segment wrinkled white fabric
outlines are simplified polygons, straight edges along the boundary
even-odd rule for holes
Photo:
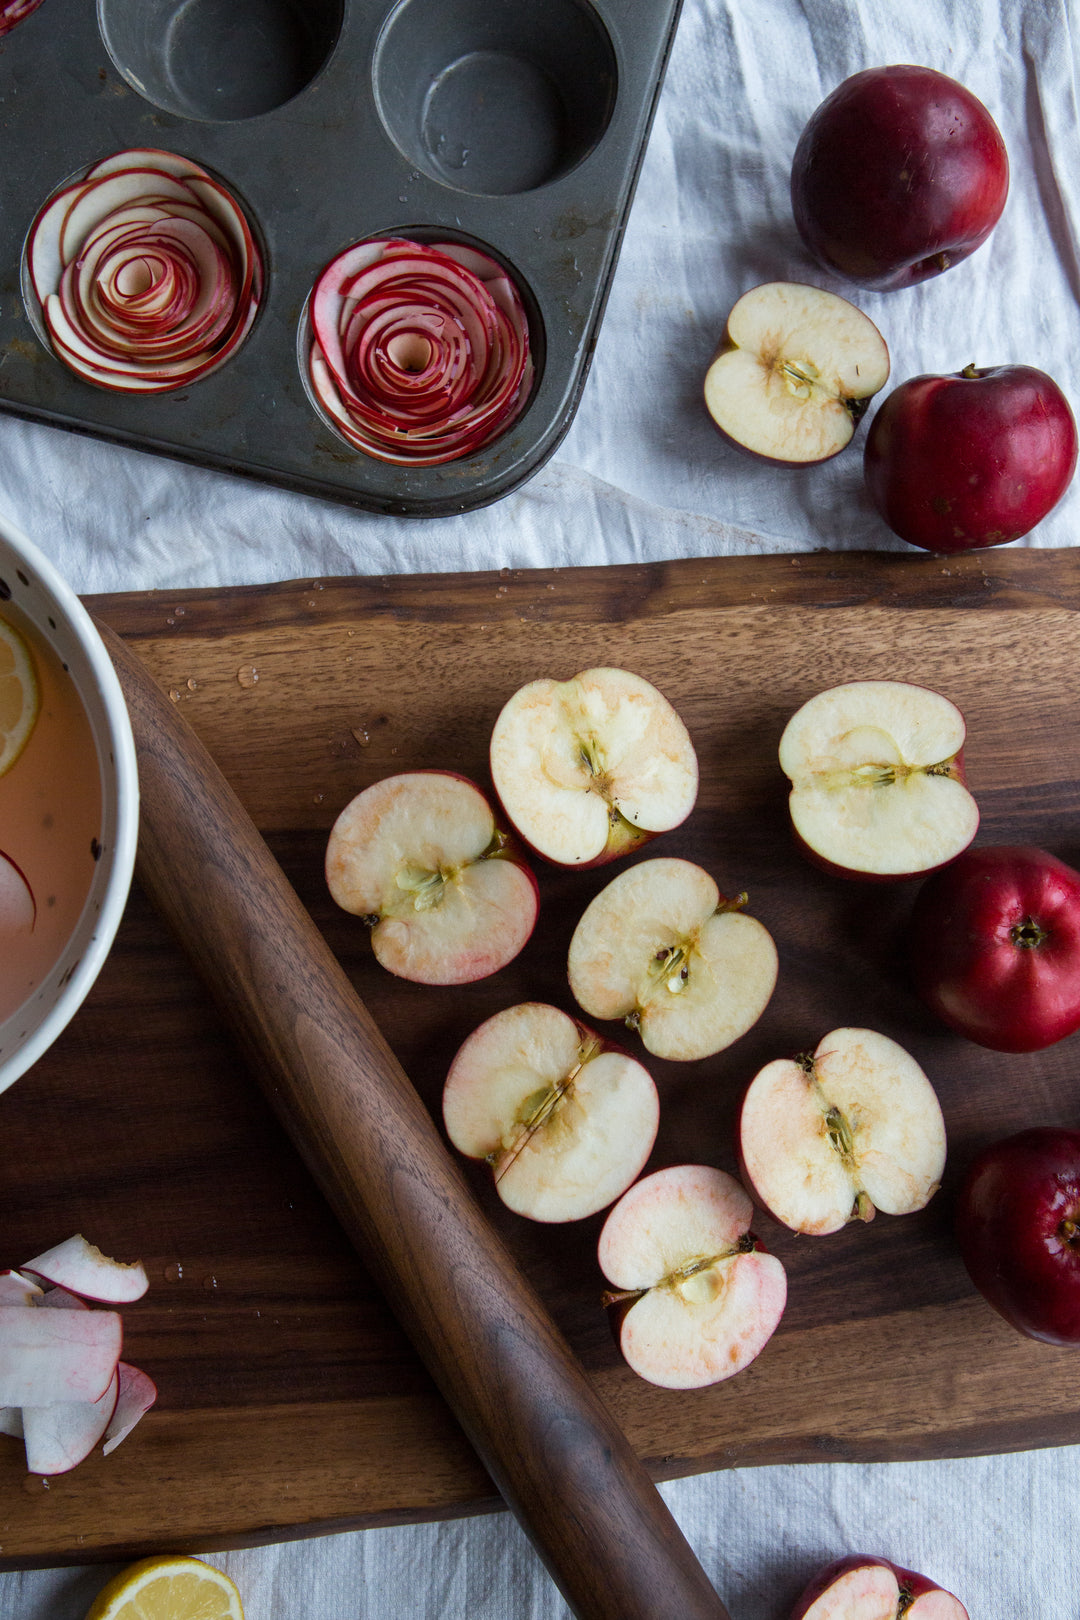
[[[863,490],[859,446],[820,468],[784,473],[727,450],[704,417],[700,382],[731,305],[752,283],[799,278],[851,293],[808,262],[792,225],[787,189],[791,154],[803,122],[833,85],[860,67],[903,61],[926,63],[961,79],[992,108],[1010,151],[1013,184],[1004,217],[987,245],[966,263],[922,287],[888,295],[849,294],[879,325],[891,349],[893,385],[916,373],[1022,361],[1050,371],[1076,405],[1080,365],[1080,156],[1073,7],[1055,0],[687,0],[588,383],[575,420],[554,459],[523,488],[492,507],[452,519],[410,521],[374,516],[0,415],[0,504],[82,592],[214,586],[332,575],[624,563],[693,556],[851,548],[905,550],[877,519]],[[975,1618],[1080,1615],[1080,1500],[1076,1449],[1060,1448],[1012,1456],[902,1465],[826,1464],[720,1473],[667,1485],[663,1491],[736,1620],[780,1620],[815,1567],[853,1549],[877,1552],[925,1571],[959,1594]],[[514,1520],[504,1515],[447,1524],[368,1531],[211,1557],[240,1582],[249,1620],[555,1620],[567,1613]],[[0,1620],[79,1620],[109,1571],[96,1568],[0,1575]],[[1024,544],[1062,547],[1076,543],[1080,484]]]

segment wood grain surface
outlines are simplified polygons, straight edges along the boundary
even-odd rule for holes
[[[924,681],[956,700],[968,716],[967,776],[983,811],[979,842],[1038,842],[1080,866],[1080,555],[1020,550],[953,558],[849,554],[723,559],[592,570],[309,581],[263,587],[90,598],[87,606],[131,644],[220,765],[437,1123],[442,1082],[456,1047],[486,1015],[528,997],[572,1009],[565,978],[566,947],[580,912],[611,874],[540,870],[541,922],[521,958],[475,987],[435,990],[394,980],[375,964],[363,925],[333,908],[321,875],[326,832],[348,798],[379,776],[424,765],[452,767],[485,779],[487,738],[500,705],[524,680],[610,662],[634,669],[664,689],[688,723],[702,762],[701,798],[685,826],[644,850],[698,859],[727,891],[743,887],[780,948],[779,988],[759,1025],[725,1054],[698,1064],[650,1063],[661,1091],[661,1128],[651,1166],[695,1160],[734,1169],[732,1123],[740,1089],[764,1060],[803,1048],[840,1023],[880,1028],[913,1051],[939,1090],[950,1139],[945,1185],[926,1211],[817,1239],[796,1238],[762,1215],[755,1229],[789,1269],[789,1307],[760,1360],[731,1382],[689,1394],[651,1389],[621,1364],[602,1311],[595,1245],[602,1219],[541,1228],[504,1212],[482,1167],[463,1167],[476,1196],[654,1478],[764,1462],[948,1456],[1080,1441],[1080,1396],[1073,1355],[1017,1336],[974,1293],[951,1240],[952,1202],[966,1163],[982,1144],[1030,1123],[1076,1122],[1080,1112],[1079,1037],[1022,1058],[986,1052],[939,1028],[908,990],[899,943],[917,885],[865,886],[824,876],[793,850],[775,748],[785,720],[802,700],[837,680],[868,677]],[[159,1549],[224,1547],[343,1528],[486,1511],[499,1503],[489,1479],[273,1114],[216,1005],[140,888],[134,889],[115,948],[88,1002],[56,1046],[0,1100],[0,1265],[14,1264],[78,1229],[111,1253],[147,1262],[151,1290],[125,1312],[126,1356],[158,1380],[160,1403],[119,1451],[48,1483],[26,1475],[18,1443],[0,1438],[0,1567],[126,1557]]]

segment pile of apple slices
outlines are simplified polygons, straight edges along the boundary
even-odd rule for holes
[[[490,1164],[499,1196],[509,1209],[540,1222],[560,1222],[584,1219],[611,1204],[640,1174],[656,1140],[660,1106],[653,1078],[638,1061],[556,1007],[534,1002],[508,1008],[488,1019],[464,1042],[449,1070],[443,1094],[444,1123],[451,1142],[463,1154]]]
[[[790,719],[779,742],[779,764],[792,785],[788,804],[795,833],[803,848],[825,868],[852,877],[891,879],[929,873],[951,861],[972,842],[979,824],[979,810],[965,783],[962,754],[967,730],[962,714],[948,699],[923,686],[893,681],[855,681],[830,688],[809,699]]]
[[[613,1290],[604,1296],[604,1303],[619,1313],[618,1335],[621,1351],[632,1370],[651,1383],[671,1389],[700,1388],[741,1372],[762,1350],[780,1321],[787,1299],[786,1273],[780,1260],[764,1251],[750,1230],[752,1200],[735,1179],[719,1169],[697,1165],[681,1165],[659,1170],[635,1183],[609,1212],[600,1236],[597,1258]]]
[[[369,925],[376,959],[392,973],[417,983],[443,985],[471,982],[497,972],[520,952],[533,930],[538,910],[537,883],[509,835],[498,825],[488,799],[474,783],[452,772],[428,770],[387,777],[359,793],[338,815],[328,841],[324,871],[334,902]]]
[[[490,744],[490,765],[494,787],[507,817],[525,843],[547,861],[564,866],[590,867],[616,859],[684,821],[696,802],[698,779],[697,757],[685,725],[669,701],[648,680],[622,669],[602,667],[585,670],[566,682],[541,678],[516,690],[497,717]]]
[[[132,149],[111,154],[54,194],[39,211],[27,240],[26,270],[53,351],[73,371],[90,383],[119,392],[155,394],[183,387],[225,363],[247,335],[259,307],[263,284],[263,264],[243,210],[221,181],[185,157],[154,149]]]
[[[149,1285],[143,1265],[117,1263],[77,1234],[17,1269],[0,1272],[0,1432],[23,1439],[28,1471],[42,1476],[70,1472],[100,1444],[106,1455],[122,1442],[156,1399],[156,1388],[146,1374],[120,1359],[123,1325],[117,1309],[90,1309],[90,1305],[120,1306],[141,1298]]]
[[[742,1178],[764,1208],[783,1224],[800,1233],[819,1235],[835,1232],[851,1220],[871,1221],[877,1209],[894,1216],[923,1209],[939,1187],[945,1164],[946,1140],[942,1111],[930,1081],[915,1060],[891,1038],[873,1031],[848,1027],[827,1033],[812,1054],[770,1062],[753,1078],[744,1096],[737,1125],[737,1146]]]
[[[747,897],[723,898],[714,880],[698,865],[678,858],[662,857],[644,861],[622,872],[594,898],[579,921],[569,947],[568,968],[571,991],[586,1014],[603,1019],[620,1019],[638,1032],[648,1052],[662,1058],[691,1062],[723,1050],[747,1031],[761,1016],[775,988],[778,966],[776,947],[765,926],[742,910]]]

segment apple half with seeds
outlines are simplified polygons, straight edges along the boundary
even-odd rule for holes
[[[930,1081],[915,1060],[891,1038],[873,1031],[848,1027],[829,1032],[812,1053],[770,1062],[752,1079],[744,1095],[737,1124],[737,1145],[741,1175],[756,1199],[778,1221],[797,1232],[814,1235],[833,1233],[852,1220],[870,1221],[878,1209],[897,1216],[922,1209],[938,1189],[945,1166],[946,1138],[941,1108]]]
[[[464,1155],[489,1162],[500,1198],[511,1210],[537,1221],[562,1222],[586,1218],[612,1203],[640,1174],[656,1140],[660,1107],[654,1081],[640,1062],[554,1006],[533,1002],[509,1007],[485,1021],[461,1046],[450,1067],[443,1093],[443,1118],[450,1141]]]
[[[599,1266],[612,1286],[602,1303],[617,1310],[619,1347],[632,1370],[651,1383],[676,1390],[703,1387],[737,1374],[759,1354],[778,1325],[786,1303],[786,1276],[781,1260],[763,1250],[750,1230],[752,1201],[736,1180],[721,1170],[696,1164],[662,1169],[635,1183],[611,1210],[602,1229],[598,1249]]]
[[[557,865],[587,867],[613,860],[684,821],[695,804],[698,785],[697,757],[686,727],[668,699],[643,677],[618,668],[593,668],[566,681],[539,679],[522,686],[505,704],[496,721],[490,744],[491,777],[507,818],[523,841],[542,858]]]
[[[641,862],[619,874],[593,899],[577,925],[569,947],[568,970],[571,990],[585,1014],[602,1019],[620,1019],[638,1032],[647,1050],[657,1057],[682,1061],[708,1057],[729,1046],[757,1022],[772,995],[779,967],[775,945],[765,925],[745,913],[746,894],[725,898],[710,875],[697,865],[679,858],[661,857]]]
[[[472,982],[501,970],[520,952],[532,932],[538,909],[537,883],[509,835],[498,824],[488,799],[474,783],[455,773],[432,770],[389,776],[361,792],[339,814],[329,836],[325,864],[327,884],[335,903],[368,923],[375,957],[388,971],[411,981],[434,985]]]
[[[824,868],[843,875],[874,879],[896,879],[929,873],[948,863],[971,844],[979,824],[979,810],[965,783],[962,753],[967,731],[962,713],[949,699],[926,687],[905,682],[867,680],[847,683],[824,690],[804,703],[789,720],[779,744],[779,764],[791,783],[789,806],[793,828],[803,849]]]
[[[848,445],[872,398],[886,383],[891,368],[887,346],[876,326],[862,311],[835,293],[800,283],[772,282],[753,287],[735,303],[704,381],[705,408],[724,438],[736,448],[776,465],[810,465],[834,457]]]
[[[958,1599],[924,1575],[902,1568],[876,1556],[851,1555],[837,1560],[818,1572],[802,1593],[791,1615],[791,1620],[969,1620],[968,1612]]]

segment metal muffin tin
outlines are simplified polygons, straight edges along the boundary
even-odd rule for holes
[[[498,500],[539,469],[568,428],[586,378],[682,0],[274,0],[87,0],[48,0],[0,45],[0,409],[372,510],[412,516],[454,514]],[[24,305],[19,273],[26,233],[41,203],[66,179],[114,150],[157,147],[187,156],[222,177],[244,207],[263,248],[268,280],[260,312],[242,347],[222,368],[175,392],[144,398],[109,392],[79,379],[41,343]],[[428,468],[393,467],[354,450],[325,424],[310,401],[298,363],[298,337],[307,296],[322,267],[352,241],[387,234],[474,243],[506,264],[529,313],[537,377],[527,409],[498,440],[459,461]]]

